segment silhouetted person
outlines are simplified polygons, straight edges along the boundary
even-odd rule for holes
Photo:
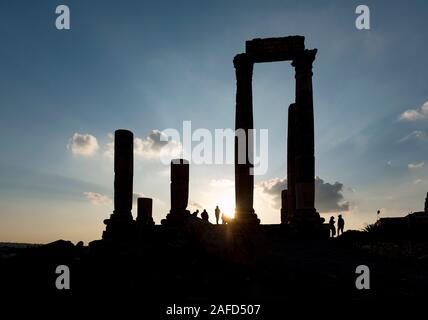
[[[198,216],[199,210],[197,210],[191,214],[194,215],[192,216],[197,217]]]
[[[201,214],[201,218],[206,221],[210,220],[209,219],[209,217],[207,211],[206,212],[205,208]]]
[[[215,211],[216,224],[219,224],[220,212],[220,210],[218,206],[216,206]]]
[[[344,230],[345,221],[344,220],[341,215],[338,216],[338,221],[337,225],[338,225],[337,231],[337,235],[343,234]]]
[[[221,216],[222,224],[226,224],[227,220],[226,222],[226,217],[222,211]]]
[[[331,236],[332,238],[335,237],[336,234],[335,221],[333,216],[332,215],[329,221],[329,225],[331,233]]]

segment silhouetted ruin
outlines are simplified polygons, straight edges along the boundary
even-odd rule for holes
[[[295,214],[296,208],[296,200],[295,187],[296,183],[295,168],[296,170],[295,161],[296,155],[295,151],[296,129],[295,130],[296,122],[296,104],[292,103],[288,109],[288,123],[287,146],[287,206],[283,208],[284,212],[284,218],[280,221],[283,223],[290,223]]]
[[[314,120],[312,82],[312,66],[317,50],[305,49],[303,36],[292,36],[280,38],[254,39],[246,42],[246,52],[236,55],[233,61],[236,75],[236,110],[235,125],[236,131],[245,133],[244,154],[239,153],[241,147],[235,138],[235,197],[236,203],[235,218],[231,224],[237,226],[261,224],[254,210],[253,205],[254,184],[253,163],[253,140],[250,136],[253,128],[252,81],[253,67],[255,63],[291,60],[295,71],[296,84],[295,103],[290,104],[288,112],[287,171],[288,189],[281,192],[281,224],[319,226],[320,235],[327,235],[328,226],[321,227],[324,221],[314,207],[315,193]],[[136,222],[132,218],[133,148],[133,133],[126,130],[117,130],[115,134],[114,161],[115,180],[114,185],[114,211],[110,218],[105,220],[106,228],[102,236],[106,240],[128,240],[136,238],[135,232],[143,227],[154,225],[152,214],[152,200],[147,198],[138,198],[138,212]],[[171,182],[170,186],[171,208],[166,218],[161,221],[162,225],[172,226],[199,220],[187,210],[189,194],[189,162],[184,159],[173,159],[171,163]],[[202,215],[202,220],[208,221],[207,215]]]
[[[289,108],[289,120],[287,156],[288,162],[287,173],[288,193],[288,208],[282,208],[281,219],[282,223],[322,224],[323,220],[314,207],[315,196],[314,120],[312,82],[312,65],[318,49],[309,50],[305,48],[303,36],[291,36],[281,38],[254,39],[246,42],[246,52],[235,56],[234,61],[237,82],[236,101],[236,119],[235,126],[236,130],[243,130],[246,136],[245,147],[245,159],[239,159],[240,146],[235,142],[235,188],[236,206],[235,219],[236,223],[261,223],[253,209],[254,175],[252,174],[253,166],[252,160],[254,151],[253,140],[250,136],[253,128],[252,82],[253,67],[254,63],[291,60],[295,70],[296,88],[295,97],[296,101]]]
[[[133,143],[134,137],[132,132],[127,130],[116,130],[114,138],[114,210],[109,219],[103,220],[106,225],[106,229],[103,234],[103,239],[116,240],[120,240],[125,239],[133,235],[135,231],[135,222],[132,216],[133,182],[133,156],[134,152],[133,147]]]
[[[189,193],[189,161],[182,159],[175,159],[171,161],[171,178],[170,191],[171,207],[170,211],[165,220],[162,221],[162,224],[172,224],[181,223],[190,216],[190,211],[187,209]]]
[[[58,294],[64,299],[68,293],[89,297],[81,300],[94,304],[94,297],[103,301],[103,294],[123,311],[131,305],[143,307],[145,319],[156,319],[165,314],[165,304],[183,302],[183,305],[210,304],[224,301],[228,304],[255,301],[267,309],[268,302],[272,302],[278,313],[271,317],[263,315],[259,319],[277,319],[279,314],[284,314],[284,300],[291,306],[293,301],[306,303],[326,299],[328,304],[343,298],[354,301],[367,300],[378,301],[378,297],[405,296],[425,296],[428,283],[428,231],[428,192],[423,211],[396,218],[383,218],[363,231],[349,230],[331,240],[328,233],[336,228],[333,216],[329,225],[321,218],[314,205],[315,193],[314,121],[312,82],[312,67],[317,51],[305,49],[304,36],[281,37],[246,41],[246,51],[235,56],[233,61],[236,74],[236,129],[245,132],[245,153],[239,152],[242,145],[235,141],[235,219],[221,213],[222,224],[209,223],[208,211],[190,213],[188,209],[190,162],[184,159],[173,159],[170,164],[170,210],[157,226],[153,218],[153,198],[138,197],[136,220],[132,215],[133,198],[134,134],[127,130],[116,130],[114,137],[114,210],[108,219],[104,220],[106,227],[101,239],[90,242],[88,247],[61,240],[37,247],[13,249],[0,246],[0,265],[1,285],[9,293],[16,290],[16,301],[30,301],[42,291]],[[287,171],[287,189],[281,191],[281,224],[262,224],[253,207],[254,179],[252,172],[253,142],[249,135],[253,128],[252,77],[254,63],[290,60],[294,68],[296,85],[295,101],[288,106]],[[376,281],[370,290],[356,290],[356,268],[363,264],[373,269]],[[56,269],[58,265],[70,267],[72,290],[59,290],[55,287]],[[223,203],[219,203],[215,214],[217,223]],[[155,317],[145,316],[150,307],[157,313]],[[22,293],[28,294],[31,298],[23,300]],[[125,304],[118,303],[122,297]]]

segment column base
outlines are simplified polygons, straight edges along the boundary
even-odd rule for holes
[[[125,241],[130,240],[134,237],[136,229],[136,224],[132,217],[132,212],[115,212],[111,214],[109,219],[105,219],[104,223],[106,226],[106,230],[102,233],[102,238],[106,240],[119,241]]]
[[[235,210],[235,218],[233,221],[234,224],[253,225],[259,225],[260,223],[260,219],[258,219],[257,215],[254,211],[253,209],[248,211],[250,211],[251,212],[245,211],[241,211]]]
[[[320,217],[320,215],[316,210],[315,208],[309,208],[311,209],[304,208],[306,209],[296,209],[295,215],[293,217],[291,221],[291,223],[300,224],[314,224],[312,225],[320,224],[324,223],[325,219]]]
[[[161,224],[164,225],[175,225],[180,224],[186,221],[187,218],[191,216],[190,211],[188,210],[176,210],[172,211],[172,210],[167,214],[166,218],[161,220]]]

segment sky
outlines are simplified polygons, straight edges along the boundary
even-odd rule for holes
[[[113,178],[112,135],[119,128],[131,130],[135,136],[134,197],[143,195],[154,198],[153,216],[157,224],[169,211],[169,167],[158,160],[160,131],[170,128],[182,131],[183,121],[191,121],[192,129],[204,128],[209,130],[234,128],[235,90],[234,55],[245,51],[245,41],[255,38],[304,35],[306,48],[318,48],[313,70],[316,164],[316,207],[324,217],[343,213],[347,228],[360,229],[377,219],[376,211],[381,209],[381,216],[400,216],[422,210],[428,186],[428,141],[427,42],[426,14],[428,5],[427,1],[365,1],[370,10],[370,30],[357,30],[355,8],[362,3],[352,1],[101,1],[4,1],[0,2],[0,241],[45,243],[62,238],[74,241],[99,239],[105,226],[101,222],[112,213]],[[255,177],[255,209],[262,223],[280,223],[279,193],[286,185],[286,152],[287,108],[294,100],[294,71],[289,62],[255,64],[253,79],[254,120],[256,129],[269,129],[269,163],[267,173]],[[234,206],[234,172],[232,164],[191,165],[189,205],[190,210],[207,208],[212,222],[216,204],[227,214],[232,214]],[[55,8],[62,3],[70,7],[70,30],[57,30]],[[173,140],[168,146],[172,154],[181,143]]]

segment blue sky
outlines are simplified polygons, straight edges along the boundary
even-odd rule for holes
[[[428,72],[426,16],[428,5],[425,1],[367,1],[371,14],[371,30],[355,29],[355,8],[361,2],[347,1],[180,1],[69,1],[65,3],[52,1],[1,1],[0,6],[0,145],[0,241],[46,242],[60,238],[86,241],[100,237],[103,228],[102,221],[112,210],[113,161],[108,155],[109,135],[119,128],[130,129],[143,142],[153,130],[171,128],[181,129],[183,120],[191,120],[193,128],[234,128],[235,76],[232,62],[234,55],[245,50],[245,40],[298,34],[306,37],[306,47],[318,49],[313,76],[316,141],[316,173],[323,181],[322,185],[340,204],[330,210],[344,209],[349,227],[359,228],[376,219],[376,210],[381,209],[383,215],[399,215],[422,209],[428,181],[427,162],[428,117],[421,108],[428,99],[426,76]],[[269,128],[269,171],[256,179],[255,209],[265,224],[280,221],[275,191],[285,175],[287,107],[294,99],[294,74],[289,62],[255,65],[253,82],[255,128]],[[233,197],[233,165],[204,165],[191,167],[190,201],[212,211],[217,202],[230,202]],[[169,169],[143,152],[136,155],[134,191],[155,198],[154,217],[158,223],[169,210]],[[75,133],[95,136],[98,145],[90,155],[74,154],[69,142]],[[55,7],[67,3],[71,12],[71,30],[60,31],[55,28]],[[403,111],[414,109],[408,118],[402,117]]]

